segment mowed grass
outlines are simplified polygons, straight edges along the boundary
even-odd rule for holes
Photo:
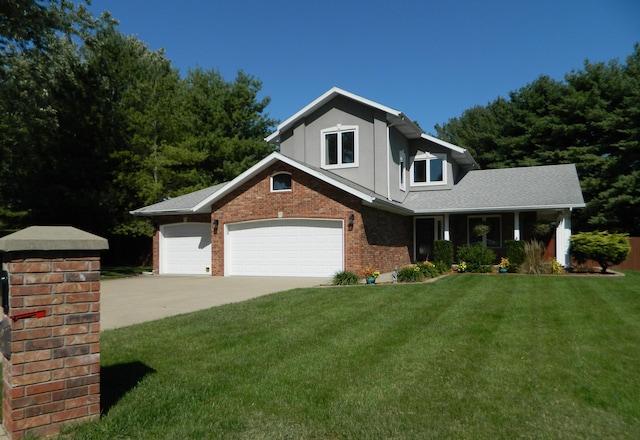
[[[426,284],[299,289],[182,316],[106,332],[102,336],[103,394],[116,402],[100,420],[72,428],[63,438],[112,439],[640,439],[640,273],[630,272],[624,277],[454,275]]]

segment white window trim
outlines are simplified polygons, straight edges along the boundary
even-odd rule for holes
[[[277,172],[273,174],[272,174],[270,178],[270,191],[273,192],[279,193],[284,192],[291,192],[293,188],[283,189],[274,189],[274,177],[280,175],[289,175],[291,178],[291,173],[287,172]],[[293,183],[291,180],[291,184]]]
[[[346,125],[338,124],[337,126],[328,128],[321,130],[321,168],[326,169],[354,168],[359,166],[359,127],[354,125]],[[345,164],[341,163],[335,164],[327,164],[325,139],[326,135],[334,133],[339,134],[343,132],[347,132],[352,130],[354,133],[354,162]],[[338,136],[338,157],[340,161],[342,157],[341,137]]]
[[[434,153],[425,152],[416,155],[411,165],[410,172],[411,186],[427,186],[446,185],[448,177],[447,172],[448,167],[447,164],[447,155],[444,153]],[[443,178],[441,181],[431,182],[430,179],[430,166],[429,161],[432,159],[439,159],[443,160]],[[426,169],[426,182],[415,182],[414,177],[414,166],[417,161],[421,161],[423,160],[427,160]]]

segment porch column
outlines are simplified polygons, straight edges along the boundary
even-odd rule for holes
[[[443,239],[449,241],[450,241],[450,231],[449,214],[447,213],[445,214],[444,215],[444,222]]]
[[[520,240],[521,238],[520,233],[520,229],[519,212],[515,211],[517,212],[514,212],[514,232],[513,230],[514,236],[514,240]]]
[[[563,210],[558,217],[556,231],[556,259],[562,266],[569,267],[571,264],[570,254],[569,252],[571,232],[571,210]]]

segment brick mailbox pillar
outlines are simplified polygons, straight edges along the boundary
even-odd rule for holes
[[[107,240],[71,227],[47,227],[33,226],[0,239],[3,271],[0,275],[0,281],[5,285],[0,326],[0,346],[3,356],[3,392],[2,405],[3,425],[10,439],[18,439],[29,433],[46,436],[57,433],[65,423],[84,421],[99,417],[100,409],[100,252],[108,248]]]

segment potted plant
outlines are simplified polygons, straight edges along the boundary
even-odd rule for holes
[[[473,233],[478,237],[483,237],[490,233],[490,226],[486,224],[481,223],[476,225],[475,225],[473,229]]]
[[[366,267],[362,272],[363,277],[366,281],[367,284],[374,284],[376,279],[379,277],[380,273],[378,270],[374,270],[371,266]]]
[[[499,273],[505,273],[508,271],[509,265],[510,264],[508,259],[504,257],[501,257],[501,261],[498,267],[499,267]]]

